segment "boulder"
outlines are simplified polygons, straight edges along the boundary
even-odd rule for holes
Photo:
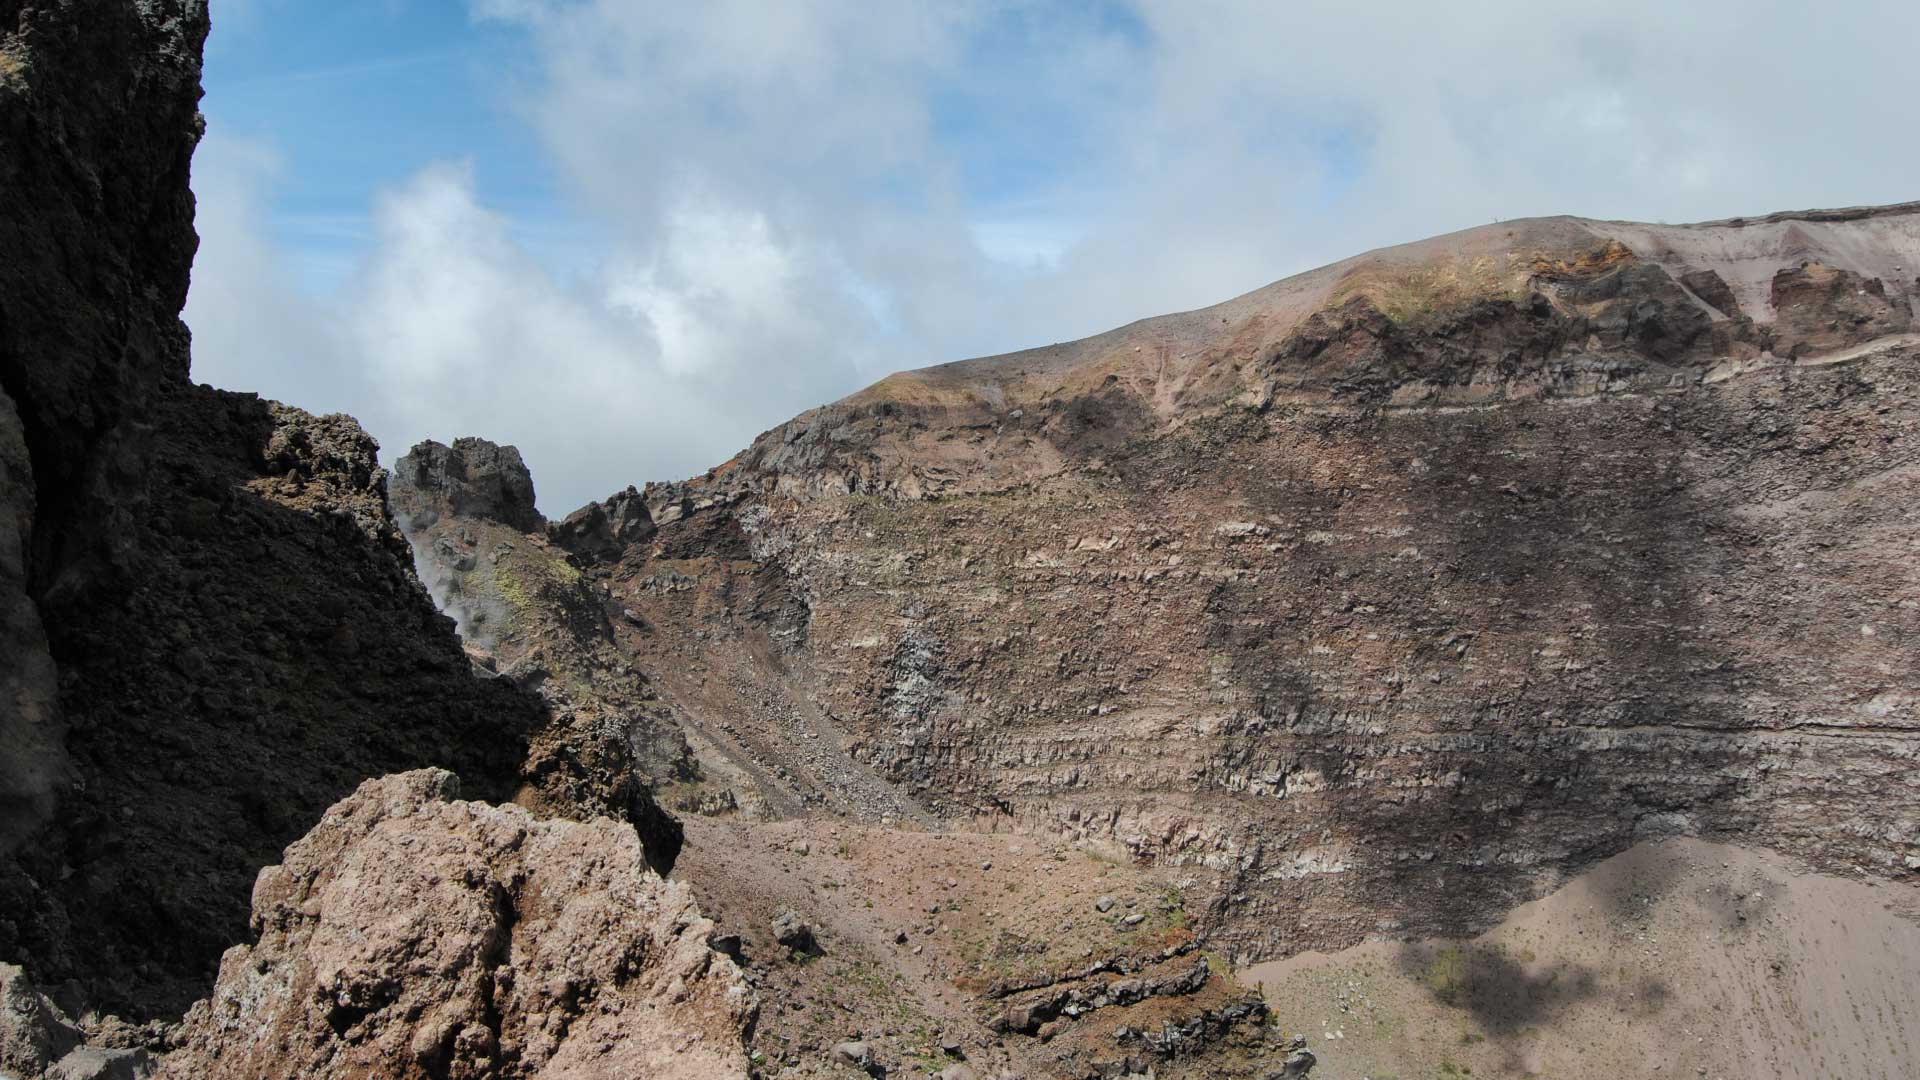
[[[1009,1006],[1003,1015],[1001,1027],[1008,1032],[1022,1034],[1032,1034],[1038,1030],[1043,1020],[1031,1007],[1024,1005]]]
[[[0,1075],[36,1076],[81,1044],[82,1034],[51,1001],[41,994],[19,966],[0,963]]]
[[[448,446],[431,440],[420,442],[396,462],[390,488],[394,514],[409,533],[445,517],[468,517],[494,521],[524,533],[545,533],[546,521],[536,508],[533,480],[517,448],[474,437],[461,437]]]
[[[818,944],[812,926],[801,918],[797,912],[790,907],[782,906],[771,919],[771,927],[775,941],[796,953],[810,954],[818,951]]]
[[[63,1057],[45,1073],[46,1080],[143,1080],[154,1075],[154,1061],[144,1049],[80,1047]]]
[[[227,951],[213,995],[191,1009],[161,1075],[184,1078],[393,1078],[419,1076],[593,1077],[615,1075],[695,1080],[746,1076],[744,1033],[754,1011],[753,997],[735,963],[708,946],[713,924],[698,913],[686,884],[664,880],[649,867],[636,830],[617,821],[539,821],[518,807],[455,801],[456,780],[446,771],[426,769],[366,782],[260,875],[252,896],[256,943]]]
[[[715,933],[709,937],[709,944],[715,951],[727,956],[736,961],[742,960],[744,955],[744,940],[741,934],[734,933]]]
[[[1699,269],[1684,272],[1678,280],[1694,295],[1726,317],[1733,318],[1741,315],[1739,304],[1729,285],[1717,272],[1711,269]]]
[[[1911,329],[1912,313],[1905,300],[1888,296],[1883,281],[1817,262],[1779,270],[1770,283],[1770,295],[1775,314],[1773,350],[1778,356],[1789,357],[1840,349]]]
[[[830,1051],[831,1058],[836,1062],[865,1070],[871,1063],[871,1052],[868,1043],[858,1040],[851,1040],[836,1044]]]
[[[605,561],[617,559],[631,546],[651,538],[657,530],[642,495],[630,486],[602,502],[589,504],[549,527],[549,538],[560,547],[584,558]]]

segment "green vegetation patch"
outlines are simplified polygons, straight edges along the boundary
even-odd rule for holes
[[[1458,946],[1447,946],[1438,950],[1423,972],[1422,981],[1436,999],[1448,1005],[1462,1005],[1470,986],[1469,962],[1464,950]]]

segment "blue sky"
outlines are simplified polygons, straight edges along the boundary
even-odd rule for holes
[[[569,225],[555,177],[528,127],[514,121],[506,76],[518,70],[524,38],[503,24],[478,22],[458,3],[349,0],[318,4],[263,0],[229,14],[215,1],[215,30],[208,45],[202,108],[213,132],[267,143],[278,149],[282,168],[273,189],[272,239],[297,259],[305,284],[320,292],[339,286],[370,238],[368,217],[373,196],[439,161],[472,161],[476,186],[486,201],[533,228]]]
[[[375,195],[440,162],[467,162],[477,197],[512,220],[515,236],[562,272],[591,255],[593,226],[570,209],[568,194],[524,116],[516,114],[516,94],[540,75],[528,62],[526,33],[509,21],[479,17],[462,4],[411,0],[351,0],[323,5],[255,0],[217,22],[208,52],[203,110],[215,132],[275,146],[280,167],[272,194],[271,238],[297,261],[304,285],[319,294],[340,286],[370,240],[369,211]],[[1033,46],[1065,30],[1141,56],[1149,44],[1147,28],[1123,4],[1087,4],[1007,7],[982,20],[965,41],[960,65],[928,82],[927,107],[932,137],[952,151],[959,194],[971,207],[1015,213],[1061,198],[1062,158],[1092,159],[1101,152],[1070,102],[1024,94],[1031,69],[1046,63]],[[1015,252],[1042,256],[1074,235],[1071,221],[1031,236],[988,230]],[[927,193],[915,185],[873,183],[865,196],[917,204]],[[1144,92],[1116,78],[1092,89],[1116,97]],[[713,119],[724,125],[727,109],[716,106]],[[1348,133],[1328,132],[1329,148]]]
[[[1920,98],[1909,45],[1920,36],[1920,4],[1867,0],[1809,18],[1773,0],[1623,1],[1601,7],[1173,0],[872,5],[854,0],[656,4],[609,0],[216,0],[206,68],[208,135],[194,163],[202,246],[188,308],[198,378],[360,418],[392,458],[417,439],[476,434],[518,444],[533,467],[543,510],[557,515],[633,482],[684,477],[726,459],[766,428],[895,370],[1082,336],[1146,315],[1204,305],[1346,254],[1498,219],[1551,212],[1670,221],[1916,198],[1920,143],[1889,128],[1885,103]]]

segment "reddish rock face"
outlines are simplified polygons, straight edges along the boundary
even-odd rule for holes
[[[1890,298],[1882,280],[1811,261],[1795,268],[1783,268],[1773,277],[1770,300],[1775,311],[1774,350],[1782,356],[1796,357],[1860,344],[1909,330],[1913,322],[1909,299]]]

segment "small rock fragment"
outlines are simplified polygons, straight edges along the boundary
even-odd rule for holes
[[[782,906],[771,919],[771,928],[776,941],[783,946],[797,953],[814,953],[818,948],[813,928],[790,907]]]
[[[708,945],[715,950],[737,961],[742,960],[744,947],[744,940],[739,933],[714,933],[708,937]]]
[[[113,1049],[83,1046],[69,1053],[45,1072],[46,1080],[142,1080],[153,1075],[155,1066],[146,1051],[141,1049]]]

